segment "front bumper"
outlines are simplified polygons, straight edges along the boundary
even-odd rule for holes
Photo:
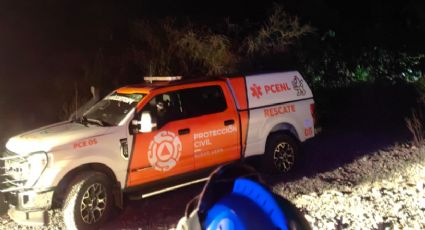
[[[33,190],[18,192],[9,192],[4,194],[5,196],[6,203],[20,211],[31,211],[46,210],[50,209],[52,202],[54,189],[42,191],[31,191]]]
[[[12,192],[4,193],[5,203],[9,208],[8,213],[11,219],[20,224],[29,225],[44,225],[48,224],[48,217],[47,212],[51,207],[53,196],[54,189],[49,190],[41,191],[32,191]]]
[[[24,187],[26,180],[18,179],[13,174],[20,168],[14,168],[12,163],[19,164],[25,164],[27,159],[15,153],[7,151],[0,154],[0,188],[1,198],[5,201],[1,201],[2,209],[6,209],[10,217],[16,222],[22,224],[47,224],[47,212],[51,207],[55,188],[36,188],[38,189]],[[9,166],[5,163],[9,161]]]
[[[29,225],[33,226],[36,225],[40,226],[42,225],[47,226],[49,223],[48,211],[33,211],[29,212],[19,211],[14,208],[9,208],[8,213],[9,217],[15,222],[22,225]]]

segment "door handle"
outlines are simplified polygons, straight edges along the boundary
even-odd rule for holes
[[[227,126],[232,125],[236,122],[232,119],[224,121],[224,125]]]
[[[181,135],[189,134],[190,133],[190,129],[188,128],[184,129],[182,129],[178,130],[178,134]]]

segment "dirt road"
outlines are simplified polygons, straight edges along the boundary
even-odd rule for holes
[[[295,181],[301,178],[314,176],[316,174],[333,170],[365,155],[370,155],[381,149],[388,148],[398,142],[406,142],[406,132],[391,132],[387,130],[383,130],[374,132],[369,131],[365,132],[349,130],[349,132],[342,130],[332,129],[334,130],[327,130],[313,140],[305,144],[303,157],[295,170],[290,174],[284,177],[280,176],[270,176],[264,175],[264,177],[269,184],[279,186],[283,183]],[[201,191],[202,185],[193,186],[146,199],[132,202],[123,212],[108,223],[104,229],[168,229],[174,227],[178,220],[184,213],[186,203]]]
[[[328,172],[350,163],[363,156],[373,154],[379,150],[385,149],[397,142],[404,142],[407,135],[405,131],[389,130],[372,131],[367,130],[343,130],[335,128],[326,130],[320,135],[315,138],[304,145],[304,153],[296,169],[291,173],[285,176],[270,176],[264,175],[264,177],[269,184],[279,186],[307,177],[311,177],[319,173]],[[115,213],[108,223],[104,225],[103,229],[167,229],[175,227],[178,220],[184,213],[186,203],[201,191],[203,184],[199,184],[145,199],[129,202],[128,206],[123,211]],[[1,228],[8,229],[33,229],[15,224],[4,215],[0,218]],[[53,212],[52,223],[47,229],[58,229],[63,228],[59,212]]]

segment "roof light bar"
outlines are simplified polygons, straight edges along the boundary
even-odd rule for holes
[[[172,81],[181,80],[182,78],[182,76],[145,76],[144,79],[146,81],[152,82],[155,81]]]

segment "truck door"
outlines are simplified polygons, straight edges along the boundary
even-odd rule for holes
[[[240,158],[239,129],[239,120],[235,109],[231,100],[231,96],[228,91],[223,91],[221,85],[211,85],[181,90],[180,94],[184,112],[190,125],[190,133],[193,140],[193,145],[195,168],[198,169],[216,165],[226,162],[238,159]]]
[[[164,93],[156,96],[147,103],[140,113],[139,116],[145,112],[150,112],[153,122],[157,124],[157,128],[151,132],[147,133],[136,133],[135,140],[130,166],[129,179],[127,185],[132,186],[158,180],[186,172],[193,170],[194,166],[192,138],[190,134],[190,121],[183,116],[180,98],[175,91],[170,93]]]

